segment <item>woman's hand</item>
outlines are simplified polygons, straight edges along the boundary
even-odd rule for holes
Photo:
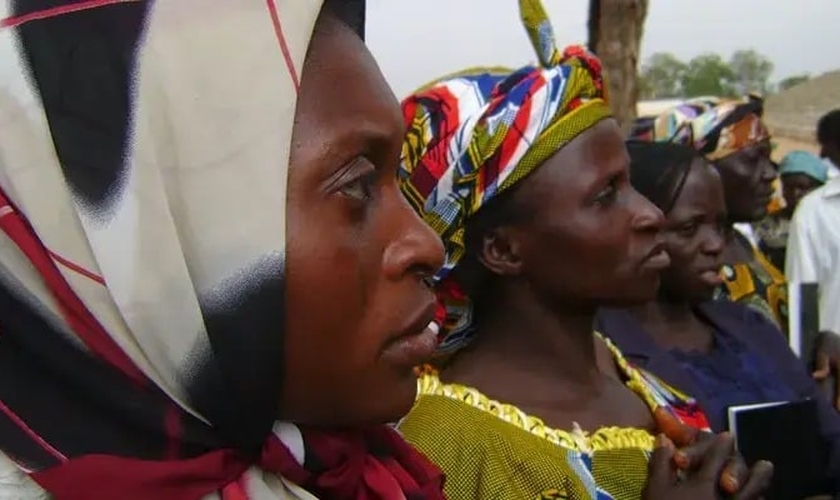
[[[741,458],[736,455],[732,436],[726,433],[709,438],[703,437],[695,440],[693,444],[678,450],[670,439],[664,436],[660,436],[650,460],[648,482],[642,498],[646,500],[662,500],[678,498],[682,500],[717,500],[721,493],[729,494],[734,500],[756,500],[762,497],[769,486],[772,475],[772,464],[761,460],[749,471]]]
[[[675,449],[673,456],[674,465],[678,470],[689,471],[697,468],[702,459],[708,452],[715,442],[715,435],[686,425],[666,410],[659,408],[654,413],[654,418],[659,429]],[[733,452],[728,458],[720,472],[719,481],[720,488],[727,494],[734,495],[746,481],[749,474],[746,464],[741,456]]]
[[[815,365],[812,375],[814,379],[823,384],[831,384],[833,374],[836,378],[840,371],[840,336],[836,333],[828,331],[822,331],[816,339],[815,354]],[[836,380],[832,389],[828,392],[833,400],[831,402],[834,407],[840,410],[840,384]]]

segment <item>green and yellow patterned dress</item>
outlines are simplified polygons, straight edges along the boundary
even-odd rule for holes
[[[646,483],[648,459],[654,445],[654,436],[644,429],[607,427],[588,434],[579,428],[568,431],[547,427],[539,418],[526,414],[514,406],[491,400],[474,388],[441,382],[434,371],[429,370],[420,377],[418,400],[414,408],[399,425],[399,429],[407,439],[439,466],[446,473],[445,492],[450,500],[498,499],[503,500],[564,499],[573,500],[638,500]],[[708,429],[708,423],[694,401],[647,373],[628,364],[613,343],[605,341],[612,352],[628,387],[647,403],[651,411],[694,427]]]

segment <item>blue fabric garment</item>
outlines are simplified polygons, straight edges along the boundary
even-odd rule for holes
[[[773,401],[781,399],[800,400],[809,398],[816,399],[820,433],[830,451],[826,461],[825,477],[835,485],[835,494],[840,493],[840,415],[825,398],[802,361],[793,354],[782,332],[762,314],[745,305],[728,301],[711,301],[697,306],[696,311],[719,332],[717,350],[709,355],[721,358],[707,363],[715,366],[714,371],[700,368],[702,362],[696,360],[684,362],[680,356],[658,345],[631,313],[618,309],[603,309],[597,315],[595,328],[611,339],[621,350],[628,362],[646,370],[696,399],[705,412],[711,427],[716,433],[727,429],[726,411],[722,410],[726,405]],[[688,353],[688,357],[704,357],[697,353]],[[730,390],[721,389],[729,384]]]
[[[670,349],[669,354],[674,357],[693,378],[702,394],[690,394],[704,403],[703,409],[708,417],[727,423],[727,409],[732,406],[778,401],[794,400],[797,396],[793,391],[780,377],[777,372],[764,356],[748,349],[745,344],[723,332],[716,331],[714,349],[708,353]]]

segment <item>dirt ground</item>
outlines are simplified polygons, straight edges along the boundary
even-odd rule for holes
[[[773,154],[774,159],[779,160],[788,153],[795,150],[804,150],[815,154],[819,154],[819,148],[816,141],[807,141],[774,135],[773,140],[775,147]]]
[[[817,147],[814,137],[817,122],[822,115],[832,109],[840,108],[840,69],[819,75],[804,83],[779,93],[768,96],[765,102],[765,119],[777,143],[776,155],[781,156],[794,149],[803,149],[816,153]]]

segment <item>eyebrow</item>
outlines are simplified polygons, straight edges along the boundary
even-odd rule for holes
[[[359,150],[355,153],[366,154],[395,146],[395,136],[401,140],[404,135],[404,126],[397,134],[387,125],[369,120],[348,117],[335,122],[338,128],[344,128],[345,131],[334,136],[331,141],[327,142],[319,158],[331,162],[345,162],[353,159],[342,153],[345,150]]]

